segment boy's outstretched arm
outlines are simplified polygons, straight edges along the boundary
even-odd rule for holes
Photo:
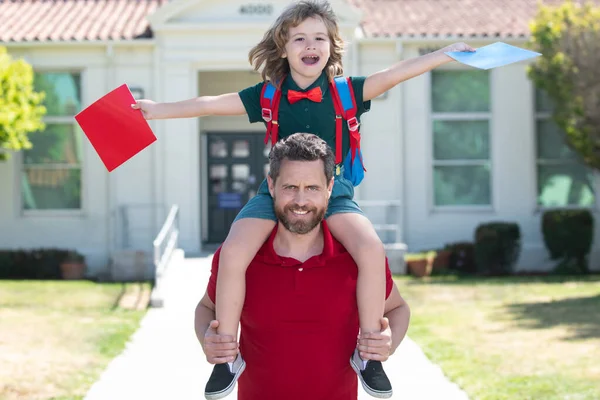
[[[132,104],[132,108],[141,110],[146,120],[157,119],[190,118],[214,115],[241,115],[246,114],[246,110],[238,93],[230,93],[217,96],[204,96],[177,102],[167,103],[158,103],[148,99],[139,100],[134,104]]]
[[[421,56],[399,62],[388,68],[368,76],[364,83],[363,96],[364,101],[370,100],[389,90],[401,82],[422,74],[453,60],[454,59],[443,53],[448,52],[458,52],[462,51],[469,52],[476,50],[463,42],[447,46],[434,52]]]

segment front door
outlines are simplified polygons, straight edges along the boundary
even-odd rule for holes
[[[265,177],[268,170],[268,154],[270,146],[264,144],[264,135],[258,134],[209,134],[207,136],[208,195],[208,243],[220,243],[224,241],[237,214],[250,198],[255,195],[260,184]]]

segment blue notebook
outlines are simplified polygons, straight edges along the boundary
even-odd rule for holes
[[[542,54],[517,47],[501,42],[496,43],[479,48],[474,52],[446,52],[446,54],[459,62],[467,65],[485,70],[510,64],[521,61],[540,56]]]

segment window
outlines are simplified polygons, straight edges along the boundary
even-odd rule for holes
[[[76,210],[81,208],[81,167],[83,146],[81,133],[73,117],[81,110],[80,74],[74,73],[41,72],[35,75],[34,85],[37,91],[43,91],[47,94],[43,103],[47,109],[45,120],[46,128],[42,131],[34,132],[28,136],[33,145],[32,149],[24,151],[23,158],[21,187],[22,209],[27,210]]]
[[[595,203],[593,176],[591,170],[583,165],[575,152],[566,145],[564,135],[551,118],[552,106],[547,96],[541,90],[536,90],[535,98],[536,112],[537,175],[537,204],[542,207],[566,207],[570,206],[589,207]]]
[[[431,74],[431,89],[433,141],[433,164],[434,206],[489,206],[491,202],[490,145],[490,88],[488,71],[433,70]]]

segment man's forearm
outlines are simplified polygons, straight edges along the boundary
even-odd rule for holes
[[[396,308],[395,308],[384,315],[389,320],[389,324],[392,335],[392,343],[391,354],[393,354],[404,338],[408,329],[410,317],[410,310],[409,305],[405,304],[401,306]]]
[[[211,321],[215,319],[215,312],[201,303],[198,304],[195,310],[195,332],[198,340],[204,350],[204,340],[205,334],[208,328]]]

